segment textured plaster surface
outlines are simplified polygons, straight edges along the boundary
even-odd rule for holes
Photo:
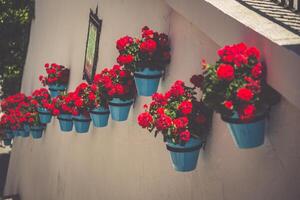
[[[266,131],[266,143],[261,147],[248,150],[240,150],[235,147],[225,123],[215,114],[213,120],[213,126],[205,150],[200,153],[197,170],[187,173],[179,173],[173,170],[169,156],[161,137],[155,138],[137,125],[136,120],[138,114],[143,110],[142,105],[149,102],[151,98],[139,97],[126,122],[115,122],[110,120],[107,127],[99,129],[91,127],[89,134],[63,133],[59,131],[58,121],[54,119],[48,125],[44,135],[39,141],[28,138],[17,138],[12,151],[5,191],[6,194],[20,193],[22,200],[96,200],[100,199],[111,200],[152,200],[156,199],[173,200],[281,200],[300,200],[299,186],[300,182],[300,157],[299,148],[300,110],[285,98],[272,110]],[[124,1],[120,0],[110,1],[85,1],[57,0],[49,1],[37,0],[36,5],[36,18],[33,23],[28,57],[26,63],[22,88],[27,94],[41,86],[38,81],[38,75],[44,72],[42,65],[46,62],[56,62],[71,67],[70,89],[74,89],[77,84],[81,82],[89,7],[95,8],[98,2],[100,7],[100,17],[104,20],[100,42],[99,61],[97,71],[113,65],[116,57],[115,40],[126,34],[137,36],[142,26],[147,25],[159,31],[164,31],[170,35],[172,43],[172,60],[164,80],[160,83],[159,92],[166,91],[174,81],[180,79],[187,82],[192,74],[201,72],[200,61],[204,57],[209,64],[217,60],[216,51],[221,45],[214,38],[178,12],[173,10],[162,1]],[[224,21],[219,21],[219,27],[223,26]],[[278,85],[285,85],[282,80]],[[191,9],[191,15],[196,13]],[[211,24],[217,23],[210,20]]]

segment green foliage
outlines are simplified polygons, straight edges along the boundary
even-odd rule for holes
[[[27,50],[31,20],[33,16],[34,6],[34,0],[0,0],[0,82],[2,89],[1,97],[4,97],[15,93],[19,91],[23,72],[23,67],[25,62]]]

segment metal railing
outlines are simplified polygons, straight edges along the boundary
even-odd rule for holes
[[[273,1],[286,8],[290,9],[294,11],[300,11],[300,0],[273,0]]]

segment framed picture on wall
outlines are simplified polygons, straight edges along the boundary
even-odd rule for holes
[[[85,53],[84,67],[83,74],[83,79],[85,79],[88,83],[92,83],[96,70],[97,63],[98,61],[98,57],[99,41],[101,30],[102,22],[103,21],[98,18],[97,12],[98,14],[98,7],[95,14],[91,11],[93,10],[90,11],[89,18],[88,30],[86,46]]]

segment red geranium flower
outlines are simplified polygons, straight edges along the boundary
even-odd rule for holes
[[[138,117],[138,124],[144,128],[151,127],[149,126],[153,123],[153,119],[152,116],[147,112],[143,112],[145,113],[141,113]]]
[[[219,79],[224,80],[230,81],[234,79],[234,68],[230,65],[224,64],[220,64],[220,65],[217,70],[217,75]]]
[[[254,95],[252,91],[246,88],[241,88],[239,89],[238,89],[237,93],[237,97],[242,100],[245,101],[249,101],[253,99]]]
[[[244,106],[240,108],[238,114],[239,112],[239,117],[243,120],[248,120],[254,117],[256,111],[256,107],[254,105],[250,104],[245,106]]]
[[[191,102],[189,101],[183,101],[178,107],[178,108],[183,115],[187,115],[191,113],[192,111],[192,107],[193,107]]]
[[[150,39],[149,39],[145,41],[140,44],[140,48],[142,52],[152,53],[156,50],[157,46],[157,44],[154,40]]]
[[[168,116],[164,114],[162,114],[156,121],[155,125],[158,130],[164,130],[169,128],[172,124],[172,119]]]
[[[260,78],[263,72],[263,68],[261,64],[259,63],[257,64],[251,69],[251,73],[252,75],[255,79]]]
[[[232,110],[233,108],[233,102],[231,101],[224,101],[224,105],[228,110]]]
[[[189,141],[191,136],[190,132],[187,130],[186,130],[180,133],[180,139],[185,142]]]
[[[130,55],[119,55],[117,59],[117,62],[121,65],[125,65],[129,64],[133,62],[134,58],[133,56],[129,54]]]
[[[177,129],[178,127],[178,129],[185,128],[188,124],[188,118],[186,117],[179,117],[181,118],[177,118],[173,120],[173,122]]]

